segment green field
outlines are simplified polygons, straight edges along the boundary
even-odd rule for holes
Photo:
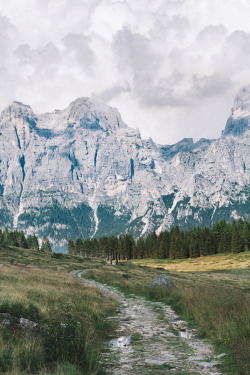
[[[98,361],[104,340],[113,326],[104,319],[114,310],[116,304],[113,300],[106,301],[98,290],[78,283],[67,271],[89,267],[89,262],[85,262],[84,259],[57,254],[47,253],[40,253],[36,251],[13,248],[0,249],[0,261],[2,265],[0,269],[0,313],[11,313],[11,326],[3,326],[0,319],[0,374],[18,375],[25,374],[54,375],[104,374],[103,369],[100,368]],[[21,329],[18,320],[21,316],[39,324],[41,333],[37,334]],[[91,262],[91,266],[97,267],[101,265],[100,261]]]
[[[120,262],[118,266],[111,266],[104,261],[95,259],[88,259],[60,254],[46,253],[9,247],[0,249],[0,280],[0,313],[11,313],[11,327],[0,326],[0,372],[9,375],[29,374],[54,375],[105,374],[105,369],[99,367],[99,358],[104,342],[114,329],[114,326],[105,319],[115,311],[116,302],[112,299],[107,301],[100,292],[93,288],[80,283],[68,274],[72,270],[85,270],[84,277],[91,278],[110,285],[121,290],[128,295],[133,293],[154,301],[161,301],[172,306],[178,314],[198,328],[202,337],[207,337],[215,346],[218,353],[226,353],[221,370],[226,374],[243,375],[250,373],[249,362],[249,310],[249,286],[250,278],[249,265],[250,253],[246,252],[234,255],[230,254],[183,260],[157,260],[149,259],[132,262]],[[28,339],[17,323],[21,316],[38,323],[42,333]],[[150,288],[146,284],[159,273],[165,273],[173,280],[178,288]]]
[[[121,262],[117,268],[107,265],[97,269],[93,268],[85,273],[85,276],[115,287],[129,294],[133,293],[154,301],[160,301],[172,306],[175,311],[191,324],[198,326],[201,336],[209,339],[219,353],[223,352],[227,354],[224,359],[222,371],[227,374],[243,375],[250,374],[250,366],[249,362],[250,354],[250,297],[250,270],[249,266],[250,252],[235,254],[224,254],[194,259],[176,260],[156,260],[152,259],[138,260],[132,262]],[[163,273],[170,277],[176,285],[177,289],[147,287],[147,283],[157,274]],[[200,271],[207,268],[208,270]]]

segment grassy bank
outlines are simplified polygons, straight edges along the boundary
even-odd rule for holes
[[[104,320],[115,308],[115,302],[111,300],[107,301],[96,289],[82,285],[68,274],[69,270],[89,267],[88,262],[78,258],[64,255],[38,253],[35,251],[10,248],[0,250],[0,281],[0,313],[9,313],[10,317],[0,317],[0,373],[15,375],[27,374],[52,375],[104,374],[98,363],[100,353],[102,349],[102,343],[107,333],[113,327]],[[21,317],[37,322],[38,326],[37,330],[23,329],[18,322]],[[3,318],[9,320],[10,324],[2,325]],[[91,266],[100,266],[101,262],[91,262]]]
[[[118,267],[104,266],[98,269],[91,269],[84,275],[86,276],[119,288],[125,292],[144,296],[149,299],[169,304],[184,318],[194,325],[198,325],[201,335],[208,338],[215,346],[219,353],[226,353],[223,362],[223,370],[226,374],[243,375],[250,374],[249,356],[250,358],[249,329],[249,287],[250,275],[249,268],[228,269],[224,263],[228,261],[228,257],[216,257],[210,259],[209,272],[195,272],[194,267],[191,272],[177,272],[172,269],[169,273],[162,267],[152,268],[126,262],[120,263]],[[177,289],[147,287],[147,283],[158,273],[165,273],[176,283]],[[175,261],[175,266],[185,270],[186,261]],[[242,254],[234,256],[234,264],[241,264]],[[218,258],[221,263],[221,267],[218,266]],[[244,254],[247,259],[250,254]],[[212,271],[212,262],[215,266]],[[155,263],[159,266],[157,259]]]

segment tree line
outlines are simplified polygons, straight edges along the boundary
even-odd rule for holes
[[[116,237],[112,235],[108,236],[103,236],[98,239],[94,238],[89,238],[84,241],[78,237],[75,241],[68,239],[68,254],[90,257],[99,257],[116,260],[123,259],[163,258],[178,259],[192,257],[197,257],[211,255],[218,253],[237,253],[249,250],[250,246],[250,225],[248,221],[240,219],[238,221],[234,220],[232,223],[228,223],[224,220],[214,223],[212,228],[204,227],[206,228],[192,228],[186,231],[181,230],[178,226],[173,227],[170,231],[164,230],[158,235],[154,232],[148,234],[145,238],[141,237],[134,239],[131,234],[126,234]]]
[[[13,231],[9,231],[7,227],[3,230],[0,229],[0,246],[11,246],[18,247],[26,249],[31,249],[39,251],[45,252],[49,251],[50,253],[52,250],[50,242],[48,238],[44,236],[42,239],[41,247],[39,247],[39,242],[37,237],[35,234],[26,236],[25,235],[23,231],[19,231],[15,230]]]

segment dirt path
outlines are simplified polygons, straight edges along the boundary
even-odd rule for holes
[[[139,374],[147,375],[152,374],[194,375],[196,374],[219,375],[221,374],[216,367],[219,363],[219,359],[215,355],[211,346],[205,341],[196,337],[196,330],[190,330],[186,322],[180,320],[173,310],[169,307],[161,303],[155,302],[149,302],[139,297],[134,296],[126,297],[123,294],[108,286],[82,277],[82,271],[73,271],[72,275],[82,282],[96,287],[101,290],[105,298],[113,297],[119,302],[119,306],[114,317],[109,318],[118,323],[118,328],[116,332],[116,338],[108,342],[105,352],[103,353],[102,360],[108,373],[116,375]]]

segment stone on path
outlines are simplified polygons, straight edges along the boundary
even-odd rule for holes
[[[175,284],[164,274],[160,274],[148,283],[149,286],[162,286],[175,287]]]

